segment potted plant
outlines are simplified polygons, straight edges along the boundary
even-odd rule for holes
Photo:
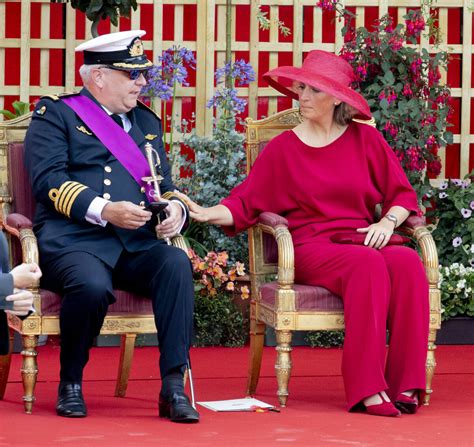
[[[474,344],[474,220],[471,216],[474,212],[474,185],[470,179],[474,176],[474,171],[464,179],[453,179],[445,181],[438,187],[433,189],[429,195],[432,205],[427,214],[433,221],[431,226],[432,234],[437,246],[440,265],[440,285],[443,323],[437,339],[437,343],[454,344]]]
[[[236,282],[237,278],[245,275],[245,269],[243,263],[237,262],[233,265],[228,263],[228,255],[225,251],[221,252],[210,252],[202,258],[190,248],[189,255],[193,266],[195,290],[195,314],[194,319],[195,323],[194,346],[210,346],[215,345],[231,347],[242,346],[248,338],[248,318],[244,317],[241,310],[234,302],[234,292],[239,288],[240,296],[244,300],[249,298],[249,289],[247,285],[241,286]]]

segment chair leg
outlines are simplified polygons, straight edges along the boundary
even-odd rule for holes
[[[129,333],[121,335],[121,348],[119,366],[118,375],[116,385],[115,393],[115,397],[125,397],[126,392],[130,373],[134,349],[137,334],[127,334]]]
[[[38,335],[23,335],[23,349],[21,353],[23,359],[21,371],[24,393],[23,398],[24,402],[25,411],[28,415],[32,413],[33,404],[35,400],[34,391],[37,379],[38,372],[37,359],[37,355]]]
[[[277,394],[279,401],[281,407],[285,407],[288,396],[288,386],[292,367],[291,358],[291,354],[292,346],[291,348],[292,332],[287,330],[276,330],[277,348],[276,346],[277,354],[277,358],[275,367],[278,385],[278,389]]]
[[[255,316],[252,311],[253,315],[250,324],[250,342],[249,365],[247,387],[247,395],[251,395],[255,394],[260,374],[263,350],[264,340],[265,324],[256,320]]]
[[[425,392],[423,398],[423,405],[429,405],[431,396],[433,392],[432,387],[432,382],[436,365],[435,353],[436,347],[435,343],[436,337],[437,329],[429,329],[428,348],[426,366],[426,387]]]
[[[3,400],[8,380],[11,363],[11,358],[13,342],[13,334],[10,330],[9,339],[9,350],[8,354],[0,356],[0,400]]]

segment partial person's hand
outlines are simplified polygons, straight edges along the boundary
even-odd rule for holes
[[[193,201],[186,195],[180,192],[174,192],[179,197],[181,197],[186,204],[188,206],[191,218],[199,222],[206,222],[210,219],[207,212],[207,208],[203,207],[199,205]]]
[[[7,310],[6,312],[10,313],[14,315],[21,316],[27,315],[30,310],[32,310],[33,300],[33,294],[26,290],[19,290],[15,289],[14,291],[15,293],[6,297],[6,301],[13,301],[13,310]]]
[[[15,288],[23,289],[31,287],[35,285],[42,275],[42,273],[38,265],[34,263],[27,264],[23,263],[13,268],[10,272],[13,277],[13,284]]]
[[[170,238],[176,235],[179,231],[181,227],[183,219],[183,209],[181,205],[176,201],[168,201],[164,199],[160,200],[168,202],[168,206],[164,210],[167,217],[160,223],[155,227],[157,233],[162,237],[166,238]]]
[[[392,222],[386,219],[382,219],[382,220],[369,226],[365,228],[358,228],[357,232],[363,233],[367,233],[364,243],[364,245],[377,249],[380,249],[386,246],[390,239],[394,231],[394,226]]]
[[[120,201],[118,202],[111,202],[106,204],[102,211],[101,217],[105,220],[118,227],[133,230],[142,227],[145,223],[151,219],[152,213],[143,209],[144,208],[127,201]]]

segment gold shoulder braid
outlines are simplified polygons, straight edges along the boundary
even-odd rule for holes
[[[80,183],[71,181],[67,181],[60,186],[59,190],[55,188],[51,189],[48,194],[49,198],[54,204],[56,210],[70,218],[70,211],[71,213],[72,206],[78,195],[88,187],[83,185]]]

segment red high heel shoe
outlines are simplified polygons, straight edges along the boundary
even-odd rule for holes
[[[394,404],[396,408],[400,410],[402,413],[409,414],[414,414],[418,411],[419,403],[416,391],[413,391],[410,396],[400,393],[397,397]]]
[[[382,403],[378,404],[371,405],[365,406],[366,412],[371,415],[391,417],[397,417],[401,415],[401,412],[394,406],[392,402],[385,400],[384,396],[380,392],[378,394],[382,400]]]

